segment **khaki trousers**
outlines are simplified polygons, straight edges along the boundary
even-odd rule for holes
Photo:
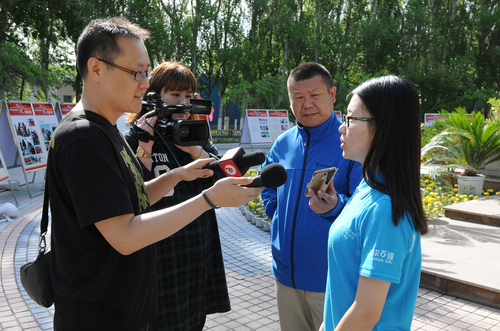
[[[310,292],[296,289],[286,286],[275,280],[275,285],[280,325],[282,331],[317,331],[323,322],[323,318],[325,293],[317,292]]]

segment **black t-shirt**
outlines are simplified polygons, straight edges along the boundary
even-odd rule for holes
[[[103,237],[94,224],[105,219],[132,213],[137,215],[150,210],[149,201],[138,162],[119,130],[98,114],[88,111],[71,111],[61,122],[54,133],[49,153],[47,173],[52,220],[51,248],[52,252],[51,265],[52,280],[56,294],[55,299],[56,314],[68,330],[136,330],[146,325],[157,313],[156,253],[154,244],[127,256],[120,255]]]

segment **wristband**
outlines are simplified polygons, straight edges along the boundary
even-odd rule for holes
[[[202,195],[205,200],[210,207],[215,209],[219,209],[221,207],[216,206],[211,202],[206,194],[206,190],[203,190],[202,193]]]
[[[195,160],[201,159],[199,158],[201,157],[203,152],[203,148],[201,148],[201,151],[198,157],[191,157]]]

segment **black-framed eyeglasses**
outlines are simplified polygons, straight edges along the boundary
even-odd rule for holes
[[[368,122],[369,121],[377,120],[376,118],[370,117],[359,117],[347,116],[345,113],[342,118],[343,118],[343,122],[345,123],[348,128],[351,120],[356,120]]]
[[[150,75],[151,71],[134,71],[120,66],[110,62],[96,57],[99,61],[103,62],[113,67],[123,71],[134,75],[134,80],[137,81],[141,81],[143,80]]]

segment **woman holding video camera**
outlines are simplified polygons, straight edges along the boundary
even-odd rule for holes
[[[157,255],[159,315],[149,325],[149,330],[174,330],[191,331],[203,329],[207,314],[230,311],[230,306],[217,222],[215,211],[211,209],[177,233],[157,243]],[[209,141],[203,146],[181,146],[163,143],[148,123],[154,128],[157,117],[146,118],[144,109],[141,113],[128,115],[127,122],[135,125],[124,136],[134,152],[136,151],[142,166],[145,180],[150,180],[174,168],[185,165],[197,159],[212,157],[221,158],[215,146]],[[197,88],[196,80],[192,72],[180,63],[164,62],[155,68],[149,81],[150,85],[146,93],[155,92],[159,94],[166,105],[177,105],[183,103],[189,103]],[[215,175],[210,178],[201,178],[191,182],[183,181],[158,202],[150,207],[153,211],[173,206],[201,193],[205,189],[211,186],[219,177]],[[172,120],[198,119],[198,115],[192,115],[188,110],[183,113],[172,113]],[[153,136],[148,142],[146,131]]]

